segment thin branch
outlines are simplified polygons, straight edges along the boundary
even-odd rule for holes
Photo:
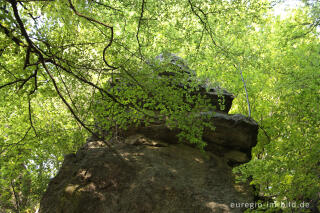
[[[38,82],[37,78],[38,70],[39,69],[38,64],[35,70],[33,75],[34,77],[34,89],[28,94],[31,95],[38,89]]]
[[[72,3],[72,1],[70,0],[68,0],[70,7],[77,16],[87,19],[88,21],[97,23],[104,26],[105,27],[110,29],[113,28],[113,27],[106,24],[95,19],[82,14],[77,11]]]
[[[41,62],[42,60],[42,65],[48,75],[52,81],[55,89],[61,100],[62,100],[69,110],[74,117],[81,125],[83,127],[89,132],[94,135],[97,135],[91,129],[87,127],[75,113],[73,109],[61,93],[58,87],[54,78],[49,70],[46,65],[42,57]]]
[[[115,70],[119,68],[113,66],[109,64],[108,63],[106,60],[106,52],[108,48],[112,45],[114,34],[113,28],[109,29],[111,30],[111,36],[109,44],[104,48],[103,53],[103,60],[106,65],[112,69],[110,70]]]
[[[20,85],[18,90],[22,89],[22,88],[25,84],[27,82],[32,78],[35,77],[36,73],[33,73],[33,74],[28,77],[28,78],[23,79],[19,78],[21,79],[16,79],[16,80],[5,84],[1,86],[0,85],[0,89],[5,88],[3,87],[9,86],[16,83],[21,82],[23,83]]]
[[[10,30],[5,27],[0,23],[0,29],[2,29],[4,33],[5,33],[7,37],[11,39],[12,41],[16,43],[16,45],[24,47],[27,46],[22,42],[23,41],[13,35],[10,31]]]
[[[136,37],[138,44],[139,48],[138,46],[139,53],[141,57],[142,59],[143,57],[141,51],[141,46],[139,38],[139,35],[141,24],[143,17],[144,12],[145,0],[142,0],[141,11],[139,20],[137,30]]]
[[[217,43],[215,41],[212,36],[212,32],[210,27],[207,26],[207,24],[195,10],[194,8],[196,7],[192,4],[191,0],[188,0],[189,3],[192,11],[198,18],[206,31],[208,32],[212,41],[214,45],[218,47]],[[201,11],[200,8],[197,8],[197,9]],[[203,10],[202,13],[203,14],[204,14]]]
[[[119,9],[112,7],[109,5],[107,5],[103,3],[95,1],[92,0],[92,2],[104,7],[110,9],[120,12],[124,12]]]
[[[134,77],[131,73],[122,66],[121,65],[121,69],[124,70],[125,73],[132,79],[133,79],[134,82],[145,92],[147,92],[145,87]]]
[[[88,113],[93,104],[95,99],[94,95],[95,95],[96,88],[92,87],[92,93],[90,102],[88,108],[86,109],[86,113],[84,113],[88,116],[90,114]],[[101,71],[99,72],[98,73],[97,80],[95,84],[97,85],[99,83],[102,71]]]
[[[7,72],[11,75],[16,79],[18,79],[10,70],[0,63],[0,67],[1,67]]]
[[[1,86],[0,85],[0,89],[5,88],[3,87],[9,86],[16,83],[23,81],[25,81],[25,79],[18,79],[12,82],[7,83]]]
[[[203,39],[205,29],[203,29],[201,33],[201,36],[198,44],[196,48],[198,53]]]
[[[32,117],[31,101],[30,95],[28,97],[28,105],[29,119],[30,125],[32,128],[36,136],[38,137],[37,131],[36,130],[33,124]]]
[[[59,69],[58,72],[60,79],[62,82],[66,90],[68,96],[73,106],[76,110],[78,113],[79,111],[71,96],[70,92],[65,82],[62,77],[60,71],[59,73]]]
[[[22,89],[25,84],[32,78],[35,78],[37,73],[38,72],[35,72],[32,74],[27,78],[23,80],[23,83],[19,86],[18,91]]]
[[[22,35],[23,35],[27,42],[29,47],[33,49],[36,53],[40,54],[40,52],[38,48],[31,40],[28,34],[20,17],[19,14],[17,6],[17,1],[15,0],[9,0],[10,4],[11,3],[15,18],[18,24]]]
[[[200,7],[196,7],[196,6],[192,4],[191,0],[188,0],[189,3],[192,11],[195,16],[197,16],[204,28],[208,33],[212,42],[214,45],[215,46],[227,55],[231,54],[234,55],[236,55],[235,54],[226,50],[221,46],[217,44],[217,43],[213,37],[214,34],[210,26],[210,23],[208,23],[208,19],[207,15]],[[196,12],[195,8],[199,10],[205,18],[206,21],[203,20],[200,15]]]
[[[113,27],[106,24],[95,19],[82,14],[77,11],[72,3],[72,1],[70,0],[68,0],[70,7],[77,16],[87,19],[88,21],[96,23],[101,25],[109,29],[110,29],[111,33],[111,37],[108,44],[107,45],[104,49],[103,52],[103,60],[105,64],[113,70],[117,69],[117,67],[115,67],[109,64],[106,60],[106,52],[107,50],[112,44],[114,36],[114,32]]]
[[[18,142],[10,144],[11,145],[7,146],[7,148],[2,150],[0,153],[0,157],[1,155],[1,154],[8,150],[11,146],[19,145],[23,140],[24,142],[24,140],[27,136],[29,132],[31,129],[31,128],[30,126],[24,135]]]
[[[271,138],[270,137],[266,131],[262,126],[263,125],[259,125],[259,127],[264,133],[267,138],[269,143],[271,142]]]
[[[110,93],[104,89],[93,83],[84,78],[77,75],[70,70],[63,66],[50,59],[48,59],[47,62],[49,62],[56,66],[57,67],[61,68],[64,71],[70,74],[80,81],[89,85],[97,89],[98,89],[101,94],[105,94],[113,101],[123,107],[127,107],[132,108],[140,112],[141,112],[147,116],[154,118],[156,118],[155,116],[149,115],[143,112],[133,104],[132,103],[126,104],[121,103],[117,98]],[[45,59],[44,60],[45,62]]]
[[[249,100],[248,95],[246,84],[245,80],[244,79],[240,65],[239,63],[238,66],[234,65],[235,68],[238,69],[239,72],[241,76],[242,82],[243,82],[246,95],[246,98],[248,106],[248,115],[249,113],[248,117],[251,117],[251,109]]]
[[[64,71],[70,74],[80,81],[85,83],[96,88],[105,94],[111,99],[115,102],[121,105],[121,106],[125,106],[125,105],[118,101],[115,97],[105,90],[104,89],[89,81],[84,78],[77,75],[70,70],[69,70],[63,66],[50,59],[49,60],[46,60],[51,63],[57,67],[61,68]]]
[[[11,187],[12,188],[15,200],[16,207],[16,211],[19,212],[20,212],[20,204],[19,197],[15,189],[13,181],[11,179],[10,183]]]

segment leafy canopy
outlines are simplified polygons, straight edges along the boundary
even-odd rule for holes
[[[40,1],[26,0],[6,0],[0,2],[0,126],[0,208],[7,212],[34,211],[49,180],[61,165],[63,155],[77,150],[89,135],[99,133],[99,128],[111,130],[116,127],[124,129],[142,122],[148,124],[159,118],[166,118],[167,125],[181,129],[180,140],[193,142],[202,148],[205,144],[201,140],[202,129],[209,124],[197,118],[196,112],[208,105],[201,97],[188,97],[185,88],[176,87],[185,76],[170,79],[172,84],[165,78],[157,77],[164,70],[174,72],[179,76],[179,71],[167,61],[160,63],[153,60],[159,53],[172,52],[184,58],[200,78],[214,86],[222,86],[237,95],[232,109],[234,113],[250,114],[260,125],[258,146],[253,150],[253,161],[234,170],[245,181],[249,176],[265,197],[282,201],[304,201],[314,200],[319,189],[319,114],[320,80],[319,65],[319,38],[316,30],[319,23],[319,5],[314,1],[304,1],[306,6],[292,11],[290,17],[281,19],[272,15],[270,2],[262,0],[240,1],[178,0],[168,1],[146,0],[114,0],[110,1],[94,0],[81,1],[71,0]],[[185,81],[188,91],[194,90],[195,86]],[[110,82],[120,78],[120,82],[111,87]]]

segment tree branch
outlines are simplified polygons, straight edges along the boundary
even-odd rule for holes
[[[210,26],[210,23],[208,23],[208,19],[207,15],[200,7],[196,7],[196,6],[192,4],[191,0],[188,0],[189,3],[193,14],[199,19],[205,30],[208,33],[213,44],[215,46],[218,48],[227,55],[231,54],[230,53],[234,55],[235,54],[226,50],[221,46],[217,44],[217,43],[213,37],[214,34]],[[200,15],[196,12],[195,8],[199,10],[205,18],[206,21],[203,20]]]
[[[34,131],[35,135],[38,137],[37,131],[36,130],[33,124],[32,117],[31,101],[30,95],[28,97],[28,107],[29,117],[30,125]]]
[[[28,134],[31,129],[31,128],[30,126],[24,135],[18,142],[14,143],[12,143],[6,147],[6,149],[1,150],[0,155],[1,157],[1,154],[8,150],[11,146],[14,146],[19,144],[26,138]]]
[[[120,102],[112,95],[108,92],[102,88],[89,81],[84,78],[77,75],[70,70],[69,70],[63,66],[55,62],[54,60],[50,59],[48,60],[46,60],[57,67],[61,68],[64,71],[70,74],[80,81],[85,83],[93,87],[94,87],[108,96],[110,99],[119,104],[122,106],[126,106]]]
[[[0,63],[0,67],[1,67],[12,76],[16,79],[18,79],[10,70]]]
[[[25,84],[32,78],[35,78],[36,77],[36,73],[38,72],[35,72],[28,77],[29,78],[24,79],[22,84],[19,86],[18,91],[22,89]]]
[[[26,45],[22,42],[23,41],[13,35],[10,31],[10,30],[5,27],[0,23],[0,29],[2,29],[4,33],[5,33],[8,38],[9,38],[19,46],[26,47]]]
[[[115,67],[109,64],[106,60],[106,52],[107,50],[112,44],[114,36],[114,32],[113,27],[106,24],[95,19],[82,14],[77,11],[72,3],[72,1],[70,0],[68,0],[70,7],[75,14],[80,17],[84,18],[89,21],[92,22],[99,24],[109,29],[110,29],[111,33],[111,37],[108,44],[107,45],[104,49],[103,52],[103,60],[106,65],[113,70],[117,69],[117,67]]]
[[[110,9],[120,12],[124,12],[122,11],[121,10],[110,6],[100,2],[94,1],[92,0],[92,2],[104,7]]]
[[[18,195],[15,189],[13,181],[11,179],[10,183],[11,187],[12,188],[15,200],[16,210],[18,212],[20,212],[20,200]]]
[[[17,7],[17,1],[15,0],[7,0],[11,3],[15,18],[19,26],[21,33],[24,37],[26,40],[28,44],[29,48],[33,49],[36,53],[41,54],[38,48],[31,40],[28,34],[20,17],[19,14]]]
[[[1,86],[0,85],[0,89],[5,88],[3,87],[9,86],[16,83],[23,81],[25,81],[25,79],[18,79],[12,82],[7,83]]]
[[[249,100],[248,95],[246,84],[245,80],[244,79],[240,65],[239,63],[238,66],[234,65],[235,68],[238,69],[239,72],[241,76],[242,82],[243,82],[246,95],[246,98],[248,106],[248,117],[251,117],[251,109]]]
[[[59,69],[58,72],[60,79],[64,86],[67,94],[73,106],[78,113],[79,111],[71,96],[70,92],[65,82],[62,77],[60,71],[59,73]]]
[[[138,44],[139,48],[138,46],[139,53],[141,57],[142,59],[143,57],[141,51],[141,46],[139,38],[139,35],[141,24],[143,17],[144,12],[145,0],[142,0],[141,11],[139,20],[137,30],[136,37]]]
[[[81,125],[83,127],[89,132],[94,135],[96,135],[91,129],[87,127],[75,113],[73,109],[66,100],[61,93],[58,87],[54,78],[51,73],[47,67],[43,58],[41,58],[42,64],[43,67],[48,75],[52,81],[55,89],[61,100],[62,100],[69,110],[74,117]]]
[[[195,15],[197,16],[204,28],[209,34],[212,41],[215,46],[218,46],[214,39],[213,40],[211,28],[207,26],[206,22],[204,21],[203,20],[200,15],[196,12],[194,8],[196,7],[192,4],[191,0],[188,0],[189,3],[192,11],[194,14]],[[197,9],[201,11],[200,8],[197,8]],[[203,10],[202,13],[203,14],[204,14]]]

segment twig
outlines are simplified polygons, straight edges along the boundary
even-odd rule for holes
[[[95,19],[82,14],[77,11],[72,3],[72,1],[70,0],[68,0],[70,7],[77,16],[87,19],[88,21],[96,23],[101,25],[109,29],[110,29],[111,33],[111,37],[107,46],[104,48],[103,53],[103,60],[107,66],[111,68],[111,70],[114,70],[118,68],[111,65],[107,62],[105,56],[106,58],[106,51],[112,44],[114,36],[114,32],[113,27],[106,24]]]
[[[94,1],[92,0],[92,2],[104,7],[110,9],[120,12],[124,12],[122,11],[121,10],[110,6],[100,2]]]
[[[246,95],[246,97],[248,108],[248,115],[249,113],[248,117],[251,117],[251,109],[249,100],[248,95],[246,84],[245,80],[244,79],[240,65],[239,63],[238,66],[234,65],[235,68],[238,69],[241,76],[242,82],[243,82]]]
[[[13,35],[12,34],[9,30],[0,23],[0,29],[3,29],[4,32],[8,38],[9,38],[19,46],[25,47],[26,45],[18,38]]]
[[[19,82],[24,81],[26,80],[24,79],[17,79],[17,80],[7,83],[1,86],[0,85],[0,89],[4,88],[5,87]]]
[[[14,143],[12,143],[0,152],[0,157],[1,155],[1,154],[5,152],[5,151],[9,149],[9,147],[20,144],[27,136],[29,132],[31,129],[31,128],[30,126],[24,135],[18,142]]]
[[[264,133],[267,138],[269,143],[271,142],[271,138],[270,137],[266,131],[261,124],[260,126],[259,124],[259,127]]]
[[[75,113],[73,109],[65,99],[61,93],[58,87],[54,78],[49,70],[46,65],[43,59],[44,58],[40,59],[42,61],[42,65],[48,75],[52,81],[55,89],[61,100],[62,100],[69,110],[74,117],[81,125],[83,127],[89,132],[94,135],[96,134],[91,130],[91,129],[87,127]]]
[[[78,113],[79,111],[71,96],[71,94],[65,82],[62,77],[60,71],[59,73],[59,69],[58,72],[60,79],[64,86],[66,90],[68,96],[73,106],[76,110]]]
[[[12,72],[3,65],[0,63],[0,67],[1,67],[12,76],[16,79],[18,79]]]
[[[108,92],[102,88],[91,82],[82,77],[77,75],[70,70],[69,70],[60,64],[59,64],[54,61],[50,59],[49,60],[46,60],[51,63],[57,67],[61,68],[64,71],[70,74],[80,81],[85,83],[93,87],[94,87],[105,94],[111,99],[115,102],[116,102],[122,106],[126,106],[120,102],[112,95]]]
[[[141,24],[143,17],[144,12],[145,0],[142,0],[142,3],[140,16],[137,29],[136,37],[138,44],[139,48],[138,46],[139,53],[141,57],[142,59],[143,57],[141,51],[141,46],[139,38],[139,35]]]
[[[30,94],[28,97],[28,107],[29,117],[30,125],[32,128],[36,136],[38,137],[37,131],[36,130],[33,124],[32,118],[32,114],[31,103]]]
[[[212,36],[212,32],[210,27],[208,27],[206,23],[195,10],[194,7],[196,7],[192,4],[191,0],[188,0],[189,3],[192,11],[198,18],[206,31],[208,32],[212,41],[215,46],[219,47],[215,41]],[[200,8],[197,8],[197,9],[201,11]],[[202,12],[204,15],[203,11]]]
[[[31,95],[38,89],[38,82],[37,77],[38,69],[39,69],[38,65],[37,65],[33,75],[34,77],[34,89],[28,94]]]
[[[13,181],[11,179],[10,184],[12,188],[15,200],[16,207],[16,211],[19,212],[20,212],[20,201],[18,200],[20,200],[16,191],[14,185]]]

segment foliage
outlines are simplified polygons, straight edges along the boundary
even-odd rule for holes
[[[117,73],[113,74],[109,82],[106,83],[104,87],[112,96],[111,98],[100,94],[96,94],[95,99],[95,108],[94,112],[96,124],[100,130],[109,130],[108,137],[119,137],[119,130],[125,130],[131,127],[136,126],[143,125],[147,126],[153,123],[163,122],[168,128],[181,130],[178,136],[181,141],[187,141],[195,144],[202,149],[205,145],[201,138],[204,127],[213,128],[210,123],[204,121],[209,118],[200,119],[199,111],[213,108],[204,97],[197,93],[197,89],[198,83],[191,74],[192,71],[187,67],[183,69],[171,62],[173,56],[166,52],[163,61],[156,60],[152,60],[140,67],[132,66],[129,71],[125,70],[125,73]],[[118,101],[113,103],[112,98],[114,98]]]
[[[320,189],[319,179],[320,175],[319,165],[320,159],[319,150],[319,108],[317,103],[319,103],[320,74],[318,65],[319,55],[318,51],[320,46],[318,36],[313,29],[313,24],[308,25],[304,23],[313,23],[306,14],[309,11],[297,10],[286,20],[272,19],[273,27],[267,26],[260,31],[261,37],[266,38],[264,46],[269,44],[264,55],[264,64],[260,72],[264,73],[261,80],[266,82],[261,90],[255,92],[253,88],[249,91],[254,92],[250,97],[255,104],[253,111],[260,114],[254,116],[259,121],[265,132],[261,131],[259,137],[259,142],[253,151],[256,157],[247,164],[239,167],[234,170],[243,174],[242,178],[253,178],[251,183],[259,187],[259,194],[279,202],[297,202],[295,203],[307,202],[311,205],[315,205]],[[288,212],[292,209],[283,209]],[[294,211],[302,211],[300,208]]]
[[[304,1],[307,6],[291,12],[291,16],[285,19],[272,16],[270,2],[262,0],[243,1],[239,0],[223,1],[176,0],[172,1],[141,0],[83,1],[60,0],[50,1],[29,1],[6,0],[0,2],[0,120],[0,209],[6,212],[34,211],[49,180],[61,165],[64,154],[76,151],[90,134],[96,134],[100,127],[114,133],[114,128],[125,129],[142,123],[148,125],[160,118],[169,126],[180,128],[180,141],[188,141],[202,148],[206,145],[201,139],[203,128],[212,126],[197,117],[197,112],[209,106],[202,97],[187,95],[196,89],[196,85],[182,80],[195,77],[181,72],[167,60],[161,62],[153,60],[160,53],[173,52],[186,59],[199,78],[204,79],[214,86],[222,86],[237,95],[232,112],[248,114],[248,100],[250,104],[251,116],[260,123],[259,141],[253,152],[253,161],[234,169],[244,181],[250,178],[264,196],[279,201],[313,201],[320,190],[319,179],[319,134],[320,118],[319,107],[320,87],[319,56],[320,44],[316,29],[319,23],[319,5],[312,1]],[[162,72],[173,72],[176,76],[158,77]],[[247,100],[244,86],[246,82]]]

